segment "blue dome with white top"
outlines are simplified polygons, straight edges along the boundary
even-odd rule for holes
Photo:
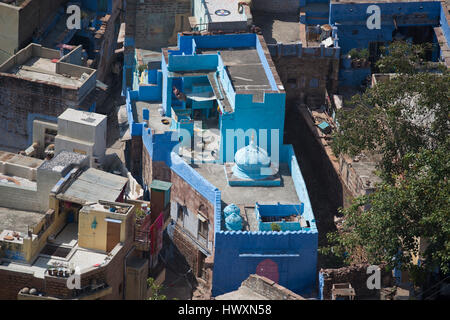
[[[271,159],[268,155],[267,151],[255,145],[255,144],[252,138],[251,144],[237,151],[235,155],[235,165],[232,170],[234,175],[242,179],[248,179],[255,180],[267,178],[267,174],[265,175],[262,173],[267,172],[267,168],[270,168],[271,163]],[[263,170],[266,168],[266,171]]]

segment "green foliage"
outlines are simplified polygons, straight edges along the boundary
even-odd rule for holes
[[[147,66],[143,64],[142,64],[138,66],[138,70],[139,74],[142,74],[146,69],[147,71]]]
[[[412,254],[417,255],[419,248],[418,239],[426,240],[428,245],[423,253],[425,260],[422,265],[423,270],[432,271],[438,265],[444,273],[450,272],[450,209],[450,187],[448,181],[450,170],[450,138],[447,143],[435,150],[423,148],[418,153],[406,155],[409,168],[395,184],[384,183],[373,193],[367,196],[356,199],[351,207],[343,211],[345,218],[342,232],[328,235],[329,242],[334,244],[333,249],[337,256],[345,257],[344,253],[348,251],[347,259],[351,260],[360,253],[360,248],[364,248],[364,254],[369,263],[377,264],[385,261],[393,268],[397,262],[401,262],[403,270],[413,268]],[[368,210],[360,210],[361,206],[369,206]]]
[[[404,158],[406,154],[416,152],[422,147],[426,146],[432,150],[444,142],[449,132],[450,75],[448,71],[442,74],[424,73],[399,75],[388,81],[382,82],[371,88],[367,89],[365,93],[354,96],[350,104],[354,108],[350,110],[338,110],[337,115],[339,130],[334,133],[332,145],[333,150],[336,154],[345,153],[354,156],[365,150],[373,151],[381,154],[382,158],[380,165],[381,173],[387,180],[392,182],[397,174],[401,174],[405,168]]]
[[[392,268],[401,263],[402,270],[409,270],[416,283],[423,283],[424,274],[438,267],[445,273],[450,272],[450,188],[448,182],[450,167],[450,76],[447,68],[439,73],[419,72],[426,70],[426,63],[423,59],[425,47],[397,43],[390,46],[388,56],[382,58],[377,65],[384,72],[399,72],[396,76],[369,89],[364,93],[353,97],[351,104],[354,109],[338,111],[337,118],[339,129],[333,136],[332,148],[336,154],[345,153],[353,156],[366,151],[379,154],[381,158],[378,167],[382,182],[372,194],[355,199],[351,207],[342,211],[345,218],[341,230],[327,235],[330,246],[321,250],[325,253],[346,261],[364,260],[374,264],[386,263]],[[426,249],[421,256],[426,259],[419,268],[413,264],[413,257],[419,250],[418,238],[427,243]]]
[[[350,50],[348,54],[349,54],[352,60],[358,59],[362,59],[367,60],[369,57],[369,51],[366,49],[358,49],[354,48]]]
[[[383,47],[382,50],[384,53],[381,58],[377,61],[376,66],[379,72],[384,73],[392,73],[411,74],[426,70],[431,70],[435,68],[436,64],[426,61],[426,53],[432,49],[432,44],[412,45],[403,41],[395,41],[387,47]],[[441,72],[444,69],[440,68]]]
[[[155,279],[154,279],[150,277],[147,280],[148,287],[151,289],[151,294],[148,300],[165,300],[168,298],[164,295],[163,295],[159,293],[163,290],[163,286],[162,285],[158,285],[155,283]]]
[[[140,219],[145,218],[146,214],[142,209],[137,209],[135,212],[136,218]]]
[[[280,232],[282,230],[280,225],[276,223],[272,223],[271,226],[271,230],[275,232]]]

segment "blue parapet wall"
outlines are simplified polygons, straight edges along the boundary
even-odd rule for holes
[[[395,29],[394,16],[405,16],[426,15],[421,21],[412,23],[407,20],[399,19],[397,23],[399,27],[410,26],[438,26],[441,19],[441,4],[438,0],[426,2],[419,1],[413,2],[389,2],[380,1],[373,3],[331,3],[329,24],[338,27],[339,44],[342,49],[342,54],[345,54],[353,48],[368,48],[370,42],[388,42],[392,41],[392,33]],[[371,16],[367,12],[367,8],[371,5],[376,5],[380,7],[381,11],[381,29],[377,29],[371,30],[367,28],[367,19]]]
[[[242,282],[257,271],[258,265],[268,259],[277,264],[278,283],[299,294],[310,294],[316,284],[316,266],[318,241],[317,232],[309,231],[263,232],[221,231],[215,233],[215,253],[212,296],[217,296],[238,289]]]

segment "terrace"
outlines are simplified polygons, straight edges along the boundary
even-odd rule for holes
[[[67,86],[79,91],[79,98],[84,97],[94,89],[96,85],[96,70],[84,67],[63,62],[59,51],[46,48],[34,43],[32,43],[20,51],[5,62],[0,67],[0,74],[5,75],[13,76],[20,79],[25,79],[29,81],[43,81],[50,84],[58,86]]]
[[[304,205],[283,205],[279,203],[276,205],[263,205],[256,203],[255,209],[256,217],[259,227],[259,231],[272,231],[272,224],[276,224],[280,227],[280,231],[297,231],[303,228],[310,228],[310,223],[301,216],[304,210]]]

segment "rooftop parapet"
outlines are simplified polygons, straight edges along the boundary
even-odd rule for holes
[[[50,85],[78,91],[78,100],[80,101],[96,87],[96,70],[72,64],[66,63],[67,55],[62,58],[59,51],[43,47],[38,44],[32,43],[23,49],[6,61],[0,67],[0,77],[12,77],[34,82],[44,82]]]

